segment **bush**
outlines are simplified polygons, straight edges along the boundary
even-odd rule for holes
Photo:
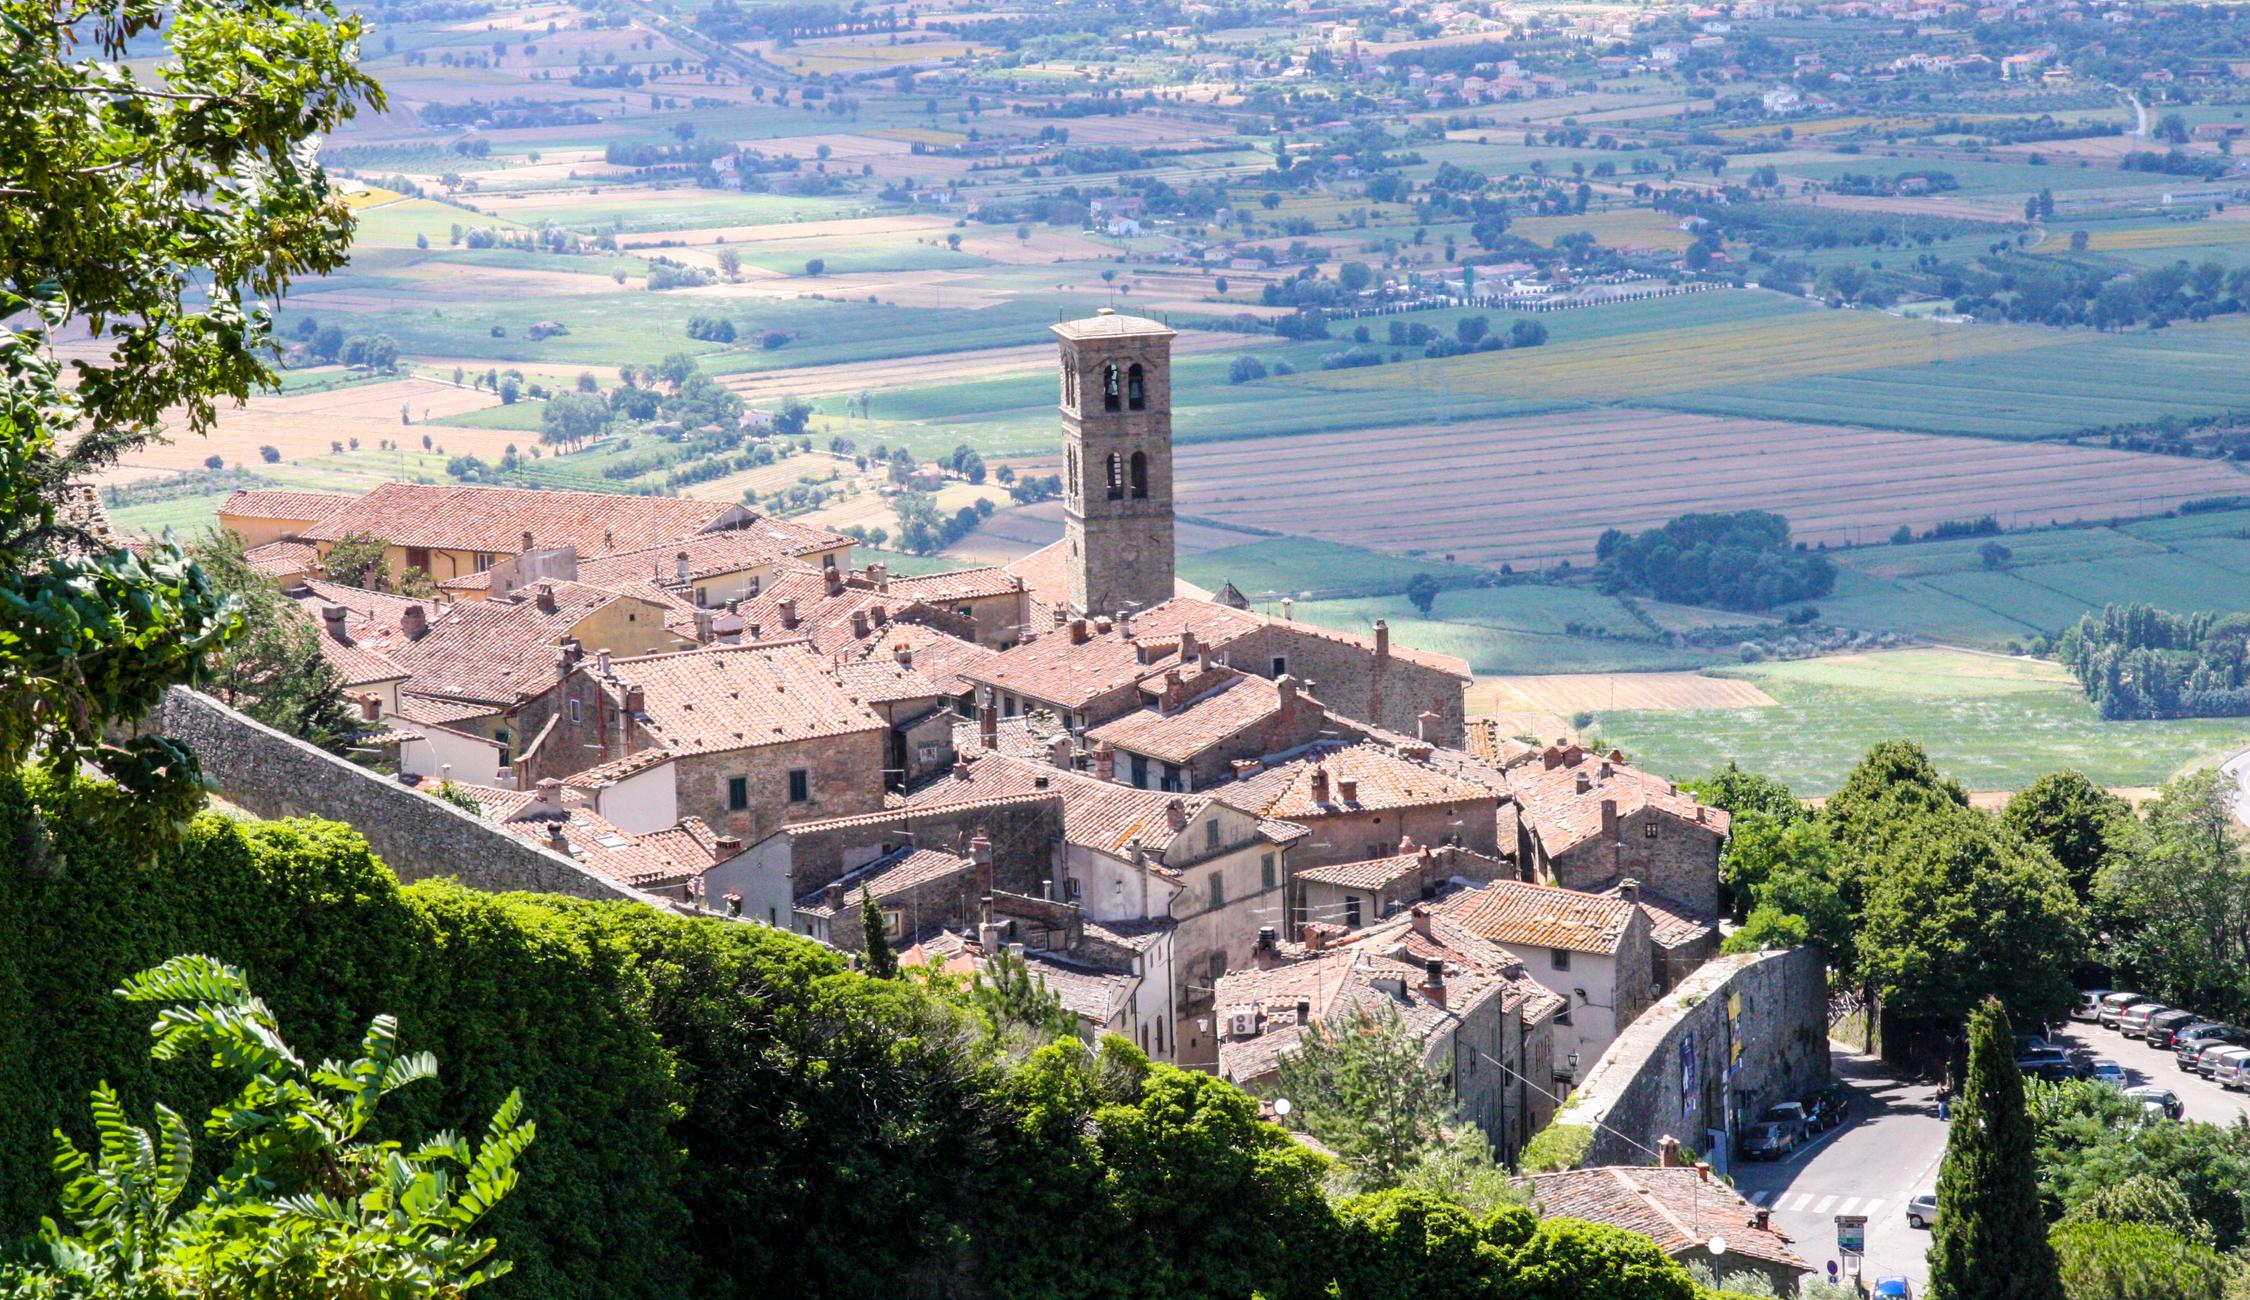
[[[1525,1175],[1560,1171],[1577,1168],[1590,1150],[1595,1134],[1591,1127],[1557,1122],[1540,1131],[1526,1144],[1517,1161],[1518,1172]]]

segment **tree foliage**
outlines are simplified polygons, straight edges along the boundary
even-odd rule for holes
[[[2130,804],[2108,792],[2074,769],[2041,776],[2010,799],[2002,814],[2006,826],[2028,842],[2045,849],[2063,869],[2081,901],[2091,899],[2096,880],[2114,852],[2116,841],[2131,818]]]
[[[1750,611],[1826,595],[1835,582],[1835,565],[1824,555],[1791,546],[1787,519],[1761,510],[1725,514],[1688,514],[1634,535],[1610,528],[1597,542],[1598,571],[1608,589],[1646,595],[1664,600]]]
[[[2162,1228],[2136,1222],[2088,1221],[2059,1225],[2050,1238],[2058,1264],[2063,1300],[2213,1300],[2241,1277],[2241,1265],[2210,1248]]]
[[[2239,1017],[2250,1014],[2250,865],[2227,804],[2232,783],[2216,771],[2202,771],[2169,783],[2148,807],[2145,822],[2119,822],[2121,850],[2105,866],[2096,883],[2097,904],[2109,935],[2107,958],[2119,972],[2160,998],[2213,1015]]]
[[[245,615],[243,631],[207,652],[205,689],[271,727],[336,753],[358,728],[339,677],[320,652],[317,639],[322,634],[309,618],[245,560],[240,539],[230,532],[213,528],[190,543],[187,553],[214,588],[232,599]]]
[[[1948,1146],[1936,1188],[1941,1211],[1935,1224],[1930,1255],[1930,1293],[1934,1300],[2050,1300],[2057,1292],[2057,1260],[2048,1240],[2039,1194],[2032,1119],[2025,1109],[2023,1077],[2014,1065],[2014,1045],[2007,1011],[1996,1000],[1987,1000],[1970,1013],[1967,1073],[1953,1112]]]
[[[1421,1038],[1408,1031],[1394,1007],[1359,1014],[1340,1026],[1318,1026],[1301,1038],[1298,1050],[1280,1058],[1277,1088],[1293,1104],[1289,1122],[1305,1129],[1340,1156],[1362,1188],[1394,1188],[1430,1147],[1441,1141],[1441,1129],[1454,1120],[1449,1077],[1425,1064]]]

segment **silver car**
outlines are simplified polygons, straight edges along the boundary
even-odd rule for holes
[[[2234,1089],[2243,1087],[2242,1070],[2246,1061],[2250,1061],[2250,1048],[2234,1047],[2218,1055],[2214,1062],[2209,1077],[2224,1088]]]
[[[1905,1215],[1910,1228],[1918,1230],[1929,1227],[1935,1220],[1937,1208],[1937,1196],[1933,1190],[1912,1197],[1907,1204]]]
[[[2118,1029],[2125,1037],[2132,1038],[2143,1036],[2149,1021],[2152,1017],[2169,1009],[2162,1004],[2153,1002],[2142,1002],[2127,1008],[2120,1018]]]
[[[2069,1012],[2069,1017],[2074,1020],[2093,1021],[2098,1020],[2102,999],[2112,991],[2100,988],[2082,991],[2079,1001]]]
[[[2244,1050],[2241,1045],[2229,1043],[2215,1043],[2203,1049],[2197,1057],[2194,1066],[2195,1072],[2206,1078],[2213,1078],[2217,1067],[2223,1057],[2236,1052]]]
[[[2102,997],[2097,1017],[2098,1023],[2107,1028],[2116,1028],[2124,1011],[2132,1005],[2146,1000],[2140,994],[2128,992],[2113,992]]]

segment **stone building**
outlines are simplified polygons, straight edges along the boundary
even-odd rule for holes
[[[670,755],[678,815],[699,817],[714,829],[755,842],[784,824],[879,811],[894,747],[892,726],[868,702],[847,690],[825,659],[796,643],[718,647],[625,659],[602,655],[560,664],[566,670],[545,692],[524,702],[514,714],[523,733],[532,736],[522,756],[523,780],[572,777],[576,772],[655,748]]]
[[[1293,872],[1296,894],[1295,914],[1312,922],[1339,924],[1354,931],[1437,896],[1455,880],[1479,884],[1508,877],[1512,869],[1508,862],[1451,845],[1419,846],[1406,839],[1396,854],[1360,861],[1301,868]]]
[[[1060,407],[1064,436],[1063,490],[1069,612],[1080,617],[1149,608],[1174,596],[1174,549],[1170,350],[1174,330],[1156,321],[1121,315],[1105,308],[1095,317],[1052,326],[1060,344]]]
[[[1715,918],[1718,911],[1719,857],[1730,827],[1726,810],[1704,805],[1670,781],[1626,764],[1621,753],[1592,754],[1575,745],[1558,742],[1507,774],[1520,806],[1518,857],[1528,877],[1588,892],[1610,889],[1625,879],[1639,880],[1645,892],[1676,902],[1698,918]]]
[[[1792,1239],[1772,1227],[1769,1213],[1749,1203],[1705,1164],[1687,1166],[1675,1141],[1659,1149],[1664,1163],[1656,1167],[1598,1166],[1535,1176],[1529,1181],[1541,1214],[1605,1224],[1651,1238],[1666,1255],[1681,1263],[1702,1262],[1720,1276],[1748,1270],[1766,1277],[1780,1295],[1794,1295],[1811,1267],[1794,1251]],[[1708,1244],[1722,1238],[1728,1250],[1713,1257]]]
[[[1487,857],[1497,857],[1499,796],[1487,787],[1453,775],[1410,755],[1419,742],[1396,746],[1370,741],[1343,743],[1324,741],[1241,770],[1241,777],[1211,791],[1264,817],[1301,824],[1313,832],[1294,857],[1300,868],[1391,857],[1405,839],[1421,845],[1456,845]]]
[[[901,847],[856,868],[795,901],[794,920],[797,931],[847,951],[864,952],[868,946],[862,923],[862,890],[872,897],[883,918],[885,938],[895,949],[911,945],[924,936],[945,929],[959,930],[974,923],[980,902],[992,889],[992,848],[988,839],[972,840],[967,855],[914,846]]]
[[[1139,787],[1177,792],[1203,789],[1233,778],[1237,763],[1299,748],[1319,738],[1328,717],[1320,702],[1301,693],[1294,678],[1285,674],[1275,682],[1214,663],[1207,656],[1139,682],[1144,706],[1086,732],[1089,743],[1109,747],[1114,778]]]
[[[1457,893],[1430,905],[1440,917],[1518,957],[1533,977],[1565,999],[1554,1018],[1558,1076],[1574,1079],[1594,1062],[1655,997],[1654,952],[1647,913],[1632,903],[1554,887],[1503,880]]]

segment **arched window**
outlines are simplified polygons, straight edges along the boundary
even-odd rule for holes
[[[1113,500],[1122,499],[1125,493],[1123,474],[1123,464],[1121,456],[1112,452],[1107,459],[1107,498]]]
[[[1148,497],[1148,487],[1147,458],[1145,453],[1136,451],[1131,457],[1130,470],[1131,497],[1141,499]]]
[[[1127,381],[1128,409],[1135,411],[1145,410],[1146,404],[1145,385],[1142,365],[1134,364],[1129,368]]]
[[[1113,413],[1121,411],[1121,385],[1122,379],[1120,368],[1112,362],[1104,367],[1103,398],[1105,411]]]

